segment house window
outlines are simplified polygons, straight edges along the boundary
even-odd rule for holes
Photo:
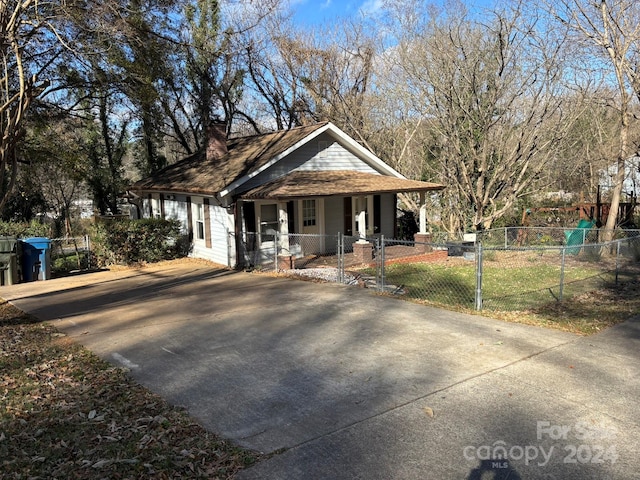
[[[195,203],[196,211],[196,239],[201,240],[205,240],[205,230],[204,211],[204,207],[202,203]]]
[[[275,236],[278,230],[278,209],[276,204],[262,204],[260,211],[260,233],[263,235],[268,235]]]
[[[160,204],[161,200],[155,196],[151,198],[151,203],[152,217],[156,219],[160,219],[162,217],[161,212],[161,206]]]
[[[311,199],[309,200],[303,200],[302,206],[303,210],[303,227],[316,226],[316,199]]]

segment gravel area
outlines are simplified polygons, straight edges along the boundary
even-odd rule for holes
[[[287,275],[295,276],[299,276],[312,279],[336,283],[338,280],[338,268],[328,268],[316,268],[298,269],[282,270],[281,272]],[[344,283],[348,285],[357,285],[360,277],[345,271],[344,278]]]
[[[298,277],[302,277],[313,280],[337,283],[338,279],[338,268],[324,267],[322,268],[310,268],[304,269],[282,270],[281,273],[287,275]],[[345,272],[344,279],[344,284],[349,285],[377,289],[376,282],[374,277],[355,274],[349,272]],[[407,292],[402,288],[394,285],[385,285],[385,292],[395,295],[403,295]]]

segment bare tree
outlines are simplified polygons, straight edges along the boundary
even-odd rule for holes
[[[247,35],[245,42],[245,52],[247,60],[247,68],[250,81],[249,85],[255,92],[255,109],[258,118],[263,118],[262,123],[268,124],[275,123],[276,130],[285,130],[312,122],[311,101],[299,75],[299,64],[297,52],[296,29],[287,13],[277,12],[264,23],[262,33],[258,35]]]
[[[526,16],[518,4],[514,10],[493,12],[484,22],[470,18],[459,5],[451,14],[433,14],[429,20],[405,27],[396,54],[405,73],[401,80],[411,94],[416,118],[423,118],[432,138],[425,143],[425,169],[438,175],[439,180],[447,186],[443,200],[443,212],[452,219],[450,226],[457,229],[486,229],[512,209],[518,199],[531,193],[532,186],[556,151],[560,141],[571,122],[568,110],[563,109],[561,46],[562,38],[541,32],[535,16]]]
[[[375,48],[356,25],[345,25],[344,32],[345,36],[339,43],[334,41],[328,45],[323,45],[319,38],[315,37],[315,42],[305,44],[299,41],[297,49],[293,49],[293,53],[297,55],[300,66],[300,77],[313,103],[313,109],[318,120],[325,119],[333,120],[361,141],[367,141],[362,133],[366,115],[364,108],[372,79]]]
[[[372,84],[375,49],[372,41],[363,31],[362,26],[354,22],[346,22],[319,30],[298,30],[292,27],[286,16],[272,18],[267,30],[268,40],[249,44],[247,49],[249,73],[258,97],[268,105],[267,114],[273,118],[279,128],[287,128],[311,122],[331,120],[360,141],[366,143],[367,106],[366,102]],[[326,30],[331,27],[331,34]]]
[[[17,147],[24,135],[24,123],[34,99],[43,93],[48,85],[47,81],[40,78],[42,73],[49,65],[50,57],[55,55],[51,49],[53,33],[49,23],[55,12],[54,4],[50,2],[40,2],[33,0],[14,0],[0,2],[0,50],[2,65],[0,81],[0,110],[2,134],[0,138],[0,211],[3,208],[15,184],[18,168]]]
[[[546,171],[538,183],[541,189],[579,193],[580,196],[595,202],[602,172],[608,170],[611,165],[611,152],[617,150],[620,128],[617,113],[609,107],[607,102],[612,96],[607,89],[600,88],[592,92],[580,94],[580,98],[575,100],[585,107],[580,109],[580,113],[564,137],[557,155],[552,158]]]
[[[617,169],[613,183],[610,212],[605,225],[605,239],[611,239],[617,222],[617,217],[625,176],[626,162],[632,152],[629,136],[632,119],[632,103],[635,95],[640,97],[640,4],[634,0],[600,0],[593,2],[585,2],[578,0],[561,0],[548,7],[560,24],[568,26],[575,35],[574,39],[590,56],[590,68],[607,78],[617,91],[612,104],[618,113],[619,131],[619,140],[616,163]]]

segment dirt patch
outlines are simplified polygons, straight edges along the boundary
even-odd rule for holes
[[[177,259],[167,260],[151,263],[147,263],[143,262],[131,265],[112,265],[106,268],[112,271],[117,271],[136,270],[148,268],[154,268],[170,267],[173,265],[186,265],[190,264],[210,267],[216,269],[229,269],[229,267],[204,259],[187,257]]]

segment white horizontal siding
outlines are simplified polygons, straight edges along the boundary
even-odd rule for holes
[[[380,173],[351,152],[350,152],[328,135],[325,134],[311,141],[278,162],[268,169],[249,180],[240,187],[239,192],[243,192],[283,176],[295,170],[318,171],[350,170],[371,173]],[[326,148],[321,152],[317,151],[321,142],[326,142]]]
[[[235,241],[233,237],[234,227],[234,215],[230,213],[223,207],[219,206],[215,198],[209,197],[210,204],[209,208],[210,224],[211,248],[207,248],[204,240],[194,240],[189,257],[204,259],[227,266],[234,267],[236,262]],[[182,231],[187,234],[189,225],[187,196],[183,194],[164,199],[164,218],[178,220],[182,226]],[[148,198],[143,198],[142,203],[142,210],[143,218],[149,218],[151,203]],[[201,197],[192,197],[192,201],[197,198],[201,201]],[[192,212],[196,210],[194,206]]]
[[[317,146],[312,144],[305,147],[301,150],[307,149],[309,154],[309,159],[298,166],[295,170],[313,171],[350,170],[371,173],[379,173],[369,165],[337,143],[335,142],[329,144],[323,153],[317,151]]]
[[[172,199],[164,198],[164,214],[166,219],[173,220],[177,220],[181,223],[182,233],[188,233],[188,213],[185,195],[177,195]]]
[[[229,266],[231,254],[230,247],[230,237],[234,234],[233,219],[233,215],[228,213],[224,207],[216,206],[210,206],[211,232],[211,237],[214,262]]]
[[[231,236],[234,231],[234,215],[227,212],[226,208],[216,205],[209,205],[211,248],[207,248],[204,240],[194,240],[193,247],[190,256],[194,258],[200,258],[231,267],[235,266],[235,244],[232,240]],[[213,198],[209,200],[213,203],[215,201]]]

